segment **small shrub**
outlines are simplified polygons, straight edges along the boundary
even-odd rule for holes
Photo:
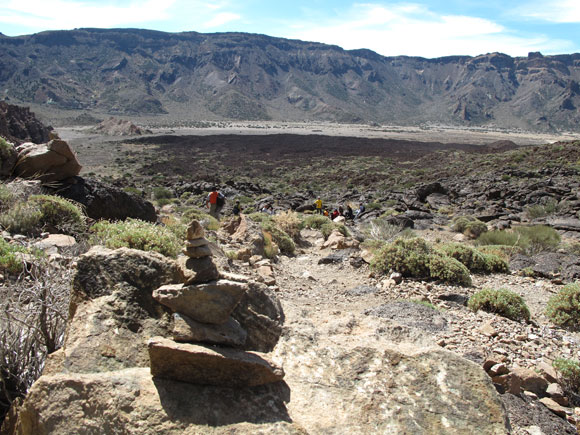
[[[322,226],[329,223],[329,218],[322,215],[317,214],[315,215],[311,215],[306,217],[303,222],[303,226],[307,228],[316,229],[321,229]]]
[[[482,310],[487,312],[494,313],[513,320],[517,321],[522,319],[529,320],[530,314],[528,307],[521,296],[509,290],[505,289],[493,290],[495,289],[485,289],[478,292],[471,297],[468,302],[468,307],[474,311]]]
[[[428,264],[430,277],[454,284],[466,286],[471,286],[471,277],[469,271],[462,263],[457,260],[442,253],[435,252],[429,256],[429,262]]]
[[[114,249],[124,247],[148,251],[154,251],[173,258],[177,256],[183,243],[183,239],[177,237],[172,231],[165,227],[134,219],[129,219],[122,222],[117,222],[101,221],[92,226],[91,230],[92,234],[89,240],[90,245],[102,244],[109,248]]]
[[[4,239],[0,237],[0,269],[4,272],[13,274],[17,274],[23,271],[24,267],[24,262],[21,254],[28,252],[24,247],[16,246],[10,244]]]
[[[449,256],[456,259],[468,268],[471,272],[486,273],[508,272],[508,266],[507,262],[497,255],[491,254],[485,254],[467,245],[459,243],[447,243],[439,247],[439,249]]]
[[[547,303],[546,314],[556,325],[573,329],[580,329],[580,284],[575,283],[565,285],[556,295],[552,296]]]
[[[205,212],[197,208],[193,207],[184,211],[182,215],[182,220],[189,222],[194,219],[199,221],[202,226],[206,229],[210,230],[217,231],[220,227],[219,221],[212,216]]]
[[[273,242],[271,234],[267,232],[264,232],[264,254],[266,258],[274,258],[279,252],[278,246]]]
[[[462,233],[469,237],[476,238],[488,230],[486,224],[473,217],[469,216],[459,216],[454,218],[452,222],[452,228],[454,231]]]
[[[268,233],[271,237],[273,241],[277,244],[281,252],[287,254],[294,254],[296,247],[291,237],[274,223],[272,220],[262,222],[262,226],[263,232]]]
[[[0,184],[0,212],[3,212],[7,210],[16,203],[16,198],[13,192],[4,184]]]
[[[333,222],[326,222],[320,229],[322,234],[325,240],[327,239],[334,230],[337,230],[346,237],[347,235],[348,237],[348,231],[345,226],[344,224],[341,224]]]
[[[15,149],[13,144],[5,140],[4,138],[0,137],[0,159],[4,160],[9,158],[11,155],[15,153]]]
[[[477,240],[478,245],[501,245],[517,247],[529,253],[535,253],[554,249],[559,245],[561,238],[557,231],[550,227],[541,225],[536,225],[527,227],[522,226],[516,228],[512,231],[501,230],[488,232],[481,235]]]
[[[366,224],[362,226],[361,230],[365,235],[367,239],[378,240],[389,242],[395,239],[403,230],[402,225],[394,225],[388,222],[388,221],[381,217],[373,220]]]
[[[553,367],[560,373],[560,381],[564,389],[564,390],[573,401],[576,405],[580,404],[580,362],[572,359],[557,358],[553,363]]]
[[[56,196],[42,195],[31,195],[27,200],[16,204],[6,212],[0,215],[0,223],[4,228],[12,233],[22,233],[32,235],[37,235],[44,231],[61,233],[78,236],[86,232],[86,218],[80,208],[68,200]]]
[[[165,199],[169,199],[174,197],[173,193],[171,191],[164,187],[157,187],[153,188],[153,195],[156,200]]]
[[[555,212],[559,211],[558,201],[554,199],[550,199],[544,204],[535,204],[530,206],[525,209],[525,213],[528,218],[531,219],[539,218],[548,216],[555,213]]]
[[[292,211],[288,211],[273,216],[272,219],[280,229],[290,236],[294,240],[298,240],[300,232],[301,221],[296,212]]]
[[[374,256],[371,264],[371,268],[381,273],[387,273],[391,270],[398,272],[405,276],[409,277],[426,278],[430,276],[429,271],[429,257],[431,250],[424,239],[418,238],[411,238],[409,239],[399,239],[392,243],[387,245],[380,249]]]

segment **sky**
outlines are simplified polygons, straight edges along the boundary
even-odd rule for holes
[[[49,30],[61,30],[87,27],[110,28],[139,28],[173,32],[195,31],[203,33],[226,32],[244,32],[337,45],[345,49],[367,48],[385,56],[405,55],[432,58],[454,55],[478,55],[497,51],[513,56],[526,56],[530,52],[540,51],[544,54],[563,54],[580,52],[580,0],[436,0],[400,1],[296,0],[290,1],[251,0],[3,0],[0,3],[0,32],[8,36],[24,35]]]

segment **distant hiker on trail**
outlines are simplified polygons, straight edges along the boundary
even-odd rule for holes
[[[336,209],[334,209],[330,216],[330,219],[333,220],[339,216],[340,215],[338,210]]]
[[[215,218],[219,221],[220,217],[220,213],[222,209],[225,204],[225,196],[214,187],[208,195],[206,199],[206,206],[210,209],[209,214]]]
[[[364,214],[365,208],[364,204],[361,203],[359,207],[359,209],[357,209],[355,213],[354,220],[356,220],[363,212]]]
[[[240,200],[236,201],[232,211],[235,216],[238,216],[241,212],[243,210],[240,204]]]
[[[330,215],[327,209],[325,209],[323,213],[324,216],[329,217],[330,217]]]
[[[323,214],[322,203],[322,201],[319,196],[315,202],[314,202],[316,209],[316,213],[321,214]]]
[[[354,218],[354,214],[352,209],[350,205],[347,205],[346,212],[345,210],[344,215],[345,219],[350,220],[351,220]]]

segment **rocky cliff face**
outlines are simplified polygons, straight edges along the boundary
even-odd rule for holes
[[[532,52],[528,57],[514,58],[496,53],[474,57],[460,56],[431,59],[404,57],[384,57],[368,50],[347,51],[335,46],[240,33],[202,34],[192,32],[175,34],[142,30],[81,30],[45,32],[34,35],[0,39],[0,81],[4,97],[25,104],[33,103],[47,105],[55,109],[78,109],[137,115],[150,114],[165,115],[172,119],[234,119],[327,120],[347,122],[375,122],[414,123],[429,122],[539,129],[575,129],[580,119],[580,54],[547,56]]]

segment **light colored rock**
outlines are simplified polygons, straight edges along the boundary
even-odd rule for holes
[[[543,361],[539,363],[537,367],[540,372],[549,383],[557,383],[558,379],[558,375],[556,371],[552,365],[544,361]]]
[[[26,143],[17,147],[18,155],[18,161],[14,169],[15,175],[24,178],[28,178],[32,177],[39,179],[43,182],[59,181],[79,174],[82,167],[67,143],[59,139],[55,139],[45,144],[38,144]]]
[[[218,280],[200,284],[187,286],[180,284],[166,285],[156,289],[153,293],[154,299],[178,313],[183,314],[198,322],[216,324],[222,324],[228,321],[230,315],[248,288],[247,284],[224,280]]]
[[[182,252],[188,257],[191,258],[195,259],[212,256],[212,252],[208,245],[203,245],[205,246],[194,247],[188,246],[190,247],[185,247]]]
[[[403,278],[402,274],[397,272],[394,272],[390,274],[390,279],[394,281],[397,285],[401,284],[403,280]]]
[[[36,248],[45,251],[54,248],[58,251],[59,248],[66,248],[74,246],[77,243],[74,237],[62,234],[50,234],[45,238],[37,242],[32,245]]]
[[[322,244],[322,249],[332,248],[333,249],[346,249],[346,237],[341,233],[337,230],[333,230],[326,241]]]
[[[522,382],[521,378],[513,373],[509,373],[502,375],[493,377],[492,380],[493,383],[500,385],[504,388],[505,392],[516,395],[519,395],[521,392]]]
[[[563,407],[550,398],[546,397],[539,399],[539,401],[543,404],[551,411],[557,415],[566,419],[567,411],[570,412],[572,411],[567,408]]]
[[[119,433],[137,435],[166,434],[203,434],[224,435],[234,433],[241,435],[264,434],[285,434],[304,435],[304,430],[292,422],[288,416],[283,389],[277,384],[265,385],[258,388],[245,388],[239,389],[196,385],[151,377],[150,368],[130,368],[112,372],[87,374],[67,373],[41,377],[30,390],[18,416],[12,423],[16,434],[48,435],[109,434]]]
[[[531,391],[539,396],[543,396],[548,386],[548,382],[540,375],[531,369],[523,368],[519,367],[513,369],[513,373],[517,376],[522,380],[522,387],[524,390]]]
[[[204,257],[197,259],[186,257],[178,257],[177,262],[181,276],[181,282],[185,283],[186,285],[211,281],[219,278],[219,271],[213,262],[211,257]]]
[[[231,346],[242,346],[245,342],[247,334],[237,321],[231,318],[225,323],[220,325],[201,323],[182,315],[175,313],[174,316],[173,339],[178,342],[197,343],[219,344]]]
[[[208,348],[191,344],[177,343],[161,337],[154,337],[148,341],[148,345],[151,364],[151,373],[153,377],[169,379],[196,384],[222,386],[234,388],[262,385],[280,381],[284,376],[284,371],[269,359],[267,355],[256,352],[247,352],[226,348]]]
[[[228,272],[222,271],[220,271],[220,278],[223,279],[240,282],[246,283],[250,282],[251,278],[250,277],[245,275]]]
[[[333,221],[333,222],[338,223],[344,223],[346,220],[344,216],[340,216],[336,217]]]
[[[504,375],[508,373],[509,373],[509,369],[507,368],[505,364],[501,363],[497,364],[490,368],[489,373],[489,375],[493,377],[498,376]]]
[[[188,227],[186,236],[187,240],[190,240],[203,239],[205,234],[204,230],[201,224],[196,220],[192,220],[192,221]]]
[[[479,331],[484,335],[490,337],[495,337],[499,334],[493,326],[493,321],[489,321],[485,323],[479,328]]]

